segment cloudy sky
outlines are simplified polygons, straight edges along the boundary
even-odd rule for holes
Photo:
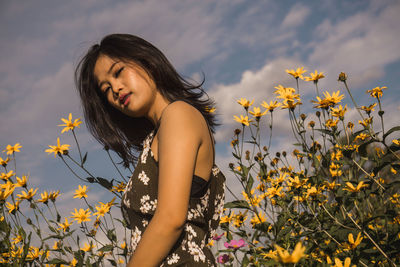
[[[18,174],[29,174],[31,183],[43,190],[60,189],[65,200],[70,199],[79,182],[73,177],[60,160],[44,152],[49,144],[54,145],[58,136],[63,143],[71,144],[72,155],[77,155],[72,136],[66,133],[61,135],[60,118],[66,118],[70,112],[75,117],[82,117],[79,100],[73,84],[74,68],[81,57],[91,45],[100,41],[103,36],[112,33],[128,33],[138,35],[149,41],[162,50],[182,75],[199,80],[204,72],[206,91],[216,100],[219,120],[222,124],[217,131],[217,162],[224,171],[231,159],[230,143],[232,130],[239,125],[233,121],[233,115],[241,115],[243,111],[236,101],[240,96],[255,100],[255,105],[274,99],[274,86],[280,84],[294,88],[294,81],[284,70],[304,66],[308,71],[321,70],[327,76],[319,83],[322,90],[335,91],[343,88],[337,81],[337,75],[342,71],[348,73],[350,86],[360,104],[367,105],[373,102],[364,91],[379,86],[388,86],[383,99],[387,124],[398,123],[400,92],[398,86],[400,82],[400,16],[400,2],[395,0],[346,0],[280,1],[266,0],[248,1],[242,0],[194,1],[162,0],[134,1],[49,1],[0,1],[0,150],[4,149],[7,144],[22,143],[22,152],[17,154]],[[95,175],[113,179],[118,176],[98,144],[93,140],[82,125],[77,134],[83,150],[89,152],[88,167]],[[274,136],[280,136],[273,143],[275,149],[289,149],[290,131],[285,110],[276,112]],[[312,112],[310,101],[315,95],[312,85],[302,82],[303,112]],[[107,201],[106,196],[101,193],[92,196],[93,200]],[[234,178],[226,171],[228,184],[234,186]],[[96,186],[91,186],[92,192],[101,192]],[[345,102],[351,104],[347,95]],[[358,119],[353,109],[354,119]]]

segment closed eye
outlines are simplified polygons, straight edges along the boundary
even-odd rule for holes
[[[122,67],[120,68],[115,72],[114,77],[117,78],[118,78],[118,77],[124,68],[125,67]]]

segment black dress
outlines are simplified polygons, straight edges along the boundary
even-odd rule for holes
[[[212,239],[218,226],[224,203],[225,181],[225,177],[214,163],[208,183],[203,179],[194,175],[186,221],[183,232],[169,253],[160,266],[216,266],[215,258],[207,245]],[[156,130],[153,130],[145,139],[143,143],[143,150],[139,158],[138,163],[126,187],[123,195],[121,207],[123,215],[129,226],[132,231],[131,242],[131,248],[133,253],[154,213],[157,205],[158,181],[158,163],[154,158],[153,154],[150,148]]]

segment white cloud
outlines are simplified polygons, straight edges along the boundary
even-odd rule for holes
[[[285,17],[281,25],[281,27],[285,29],[294,27],[295,28],[300,26],[303,24],[310,13],[311,10],[307,7],[303,5],[299,4],[297,4],[293,6]]]

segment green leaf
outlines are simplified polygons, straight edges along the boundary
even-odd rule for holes
[[[236,200],[231,202],[225,203],[224,207],[227,208],[239,208],[250,209],[249,204],[248,205],[247,201],[243,200]]]
[[[240,160],[241,159],[237,154],[232,152],[232,154],[235,158]]]
[[[113,179],[110,181],[104,178],[100,177],[96,177],[98,183],[105,188],[109,190],[111,190],[113,186],[113,180],[115,179]]]
[[[111,259],[107,259],[111,264],[113,266],[117,266],[116,262],[115,261]]]
[[[385,140],[387,136],[396,131],[400,131],[400,126],[396,126],[392,128],[383,135],[383,140]]]
[[[86,152],[82,160],[81,166],[82,164],[82,167],[85,163],[87,159],[88,152]]]
[[[98,251],[106,252],[108,251],[112,251],[114,247],[112,244],[108,244],[110,245],[106,245],[99,249]]]
[[[68,264],[70,263],[62,259],[56,259],[58,258],[54,259],[53,259],[49,261],[47,261],[47,264]]]
[[[249,178],[247,182],[246,189],[247,192],[250,192],[252,188],[254,181],[254,180],[251,174],[249,174]]]

